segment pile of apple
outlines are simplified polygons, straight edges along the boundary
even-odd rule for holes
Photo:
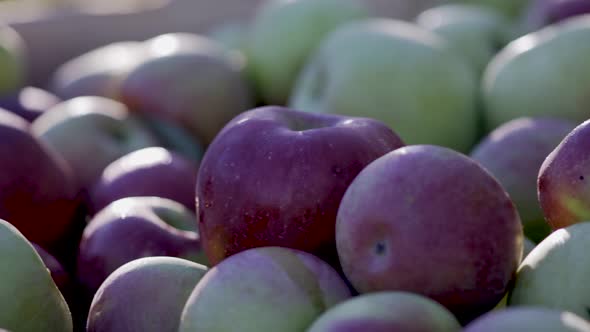
[[[359,0],[270,0],[261,5],[250,22],[225,24],[204,35],[171,32],[142,41],[126,41],[105,45],[60,65],[44,87],[25,86],[27,46],[13,27],[0,25],[0,266],[0,330],[65,332],[204,331],[276,332],[427,331],[590,331],[590,254],[590,141],[590,46],[590,0],[455,1],[425,10],[413,22],[380,17]]]

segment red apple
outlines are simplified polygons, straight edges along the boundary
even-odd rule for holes
[[[337,210],[345,190],[359,172],[373,160],[403,145],[401,139],[386,125],[373,119],[303,112],[286,108],[269,106],[255,109],[235,117],[217,136],[206,152],[200,167],[197,183],[197,213],[199,228],[205,251],[212,264],[216,264],[228,256],[249,248],[265,246],[283,246],[310,252],[330,261],[335,257],[334,228]]]
[[[0,109],[0,218],[7,220],[19,229],[27,239],[45,248],[49,249],[59,243],[71,228],[78,202],[76,198],[76,191],[71,170],[60,156],[33,136],[29,129],[29,125],[26,120],[12,113]]]
[[[93,187],[90,193],[90,203],[95,211],[98,211],[117,199],[135,196],[156,196],[170,199],[183,204],[187,209],[195,210],[195,187],[198,169],[198,164],[186,158],[181,155],[160,147],[149,147],[132,152],[116,160],[106,167],[97,183]]]
[[[520,263],[523,250],[523,232],[518,214],[508,195],[496,179],[475,161],[453,150],[439,146],[415,145],[395,150],[371,163],[357,176],[348,188],[338,211],[336,230],[337,249],[344,273],[359,293],[382,291],[409,291],[429,297],[445,306],[464,323],[490,310],[504,297]]]

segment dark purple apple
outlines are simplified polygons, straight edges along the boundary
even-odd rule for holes
[[[194,214],[179,203],[164,198],[154,197],[131,197],[118,200],[110,204],[93,217],[84,231],[78,254],[77,275],[80,282],[89,293],[93,294],[111,273],[124,264],[138,258],[154,256],[173,256],[193,260],[199,262],[205,262],[196,228]]]
[[[182,204],[187,208],[194,211],[195,207],[195,187],[198,170],[198,164],[186,158],[181,155],[160,147],[149,147],[132,152],[116,160],[106,167],[99,179],[90,192],[90,203],[94,211],[98,211],[117,199],[135,196],[154,196],[167,198]]]
[[[76,209],[79,203],[71,170],[66,163],[58,154],[32,135],[29,124],[25,119],[5,110],[0,110],[0,218],[7,220],[17,228],[29,240],[49,250],[61,242],[72,226]]]
[[[122,266],[113,272],[100,287],[93,299],[90,309],[85,331],[90,332],[123,331],[162,332],[177,332],[183,308],[189,296],[196,285],[205,274],[207,270],[205,266],[189,261],[172,257],[147,257],[134,260]]]
[[[24,118],[30,122],[34,121],[39,116],[47,110],[61,102],[61,99],[55,95],[45,90],[35,87],[27,86],[14,93],[0,97],[0,107],[12,112]]]
[[[586,0],[532,0],[523,15],[523,32],[531,32],[542,28],[548,25],[560,22],[572,17],[586,14],[590,14],[590,1]]]
[[[206,254],[212,264],[245,249],[264,246],[283,246],[313,253],[331,262],[336,257],[334,237],[334,228],[338,207],[346,189],[359,172],[373,160],[403,145],[402,140],[385,124],[373,119],[303,112],[286,108],[270,106],[248,111],[234,118],[220,133],[208,148],[201,164],[197,184],[197,213],[199,229]]]
[[[523,252],[523,230],[516,208],[498,181],[477,162],[451,149],[428,145],[415,145],[398,149],[376,160],[361,171],[348,188],[338,211],[336,230],[337,249],[345,276],[360,293],[383,291],[407,291],[427,296],[444,305],[464,323],[490,310],[504,297],[520,263]]]
[[[498,127],[493,131],[471,152],[470,156],[477,161],[496,177],[508,193],[518,209],[519,215],[524,227],[524,234],[537,244],[550,233],[550,228],[543,215],[537,195],[537,179],[540,167],[545,159],[570,131],[576,127],[576,122],[555,118],[519,118],[508,122]]]
[[[590,152],[587,147],[590,140],[590,119],[573,129],[550,154],[543,163],[538,174],[538,196],[545,218],[554,230],[565,227],[576,223],[590,220]]]

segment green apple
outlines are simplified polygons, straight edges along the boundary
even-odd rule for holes
[[[490,7],[508,16],[508,17],[515,18],[521,15],[522,12],[528,4],[530,0],[458,0],[458,2],[465,3],[474,4],[478,4]]]
[[[392,19],[368,19],[343,25],[326,37],[298,80],[291,102],[293,108],[308,111],[367,117],[379,120],[390,126],[407,144],[432,144],[445,146],[461,151],[466,151],[475,143],[478,118],[476,103],[478,82],[476,73],[469,64],[451,50],[448,43],[441,37],[416,25]]]
[[[546,116],[560,117],[580,122],[590,117],[590,67],[587,62],[590,57],[590,14],[570,19],[524,36],[510,43],[492,59],[484,74],[482,86],[486,115],[487,129],[491,130],[512,119],[525,116],[533,117]]]
[[[450,42],[454,50],[472,64],[479,73],[483,72],[489,61],[508,41],[508,19],[498,12],[488,7],[471,4],[446,4],[431,8],[421,13],[416,20],[417,24],[442,36]]]
[[[66,303],[41,258],[32,245],[16,228],[0,218],[0,263],[3,267],[2,278],[0,285],[0,297],[2,301],[0,313],[0,327],[19,332],[37,332],[41,331],[68,332],[73,330],[71,314]]]
[[[80,189],[87,189],[98,179],[105,167],[115,160],[133,151],[143,148],[158,145],[156,138],[134,118],[130,115],[125,105],[107,98],[94,96],[82,96],[65,101],[51,108],[35,120],[31,126],[32,133],[58,152],[68,163],[72,168]]]
[[[525,306],[521,307],[508,308],[487,313],[481,316],[477,319],[466,326],[463,332],[521,332],[525,331],[546,332],[585,332],[590,331],[590,322],[570,312],[562,311],[548,308]]]
[[[298,74],[307,61],[310,55],[327,34],[343,23],[368,16],[369,12],[361,3],[354,0],[267,0],[258,8],[247,37],[247,44],[246,53],[250,63],[250,72],[257,90],[265,104],[282,105],[286,104]]]
[[[456,332],[461,331],[461,326],[453,314],[440,304],[428,298],[413,293],[392,291],[390,292],[378,292],[360,295],[352,298],[334,306],[321,315],[307,331],[314,332],[359,331],[383,332],[398,331],[423,331]]]
[[[134,260],[122,266],[113,272],[103,283],[94,297],[90,308],[87,323],[87,332],[118,331],[167,332],[177,332],[182,311],[187,300],[195,286],[208,270],[205,266],[179,258],[169,257],[147,257]]]
[[[582,222],[555,231],[535,247],[518,268],[514,287],[510,293],[508,301],[509,306],[540,306],[572,312],[586,319],[590,319],[590,287],[587,281],[590,265],[590,222]]]
[[[24,41],[16,30],[7,25],[0,23],[0,95],[2,95],[13,92],[23,85],[25,77],[25,62],[26,50]]]

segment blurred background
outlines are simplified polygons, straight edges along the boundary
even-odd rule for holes
[[[248,20],[264,0],[107,0],[100,1],[91,0],[0,0],[0,21],[11,24],[22,36],[29,47],[28,67],[29,71],[28,83],[32,85],[44,86],[52,70],[66,60],[109,42],[128,40],[141,40],[168,32],[188,32],[205,33],[214,26],[224,22]],[[364,0],[377,16],[407,19],[412,19],[421,11],[443,1],[439,0]]]

